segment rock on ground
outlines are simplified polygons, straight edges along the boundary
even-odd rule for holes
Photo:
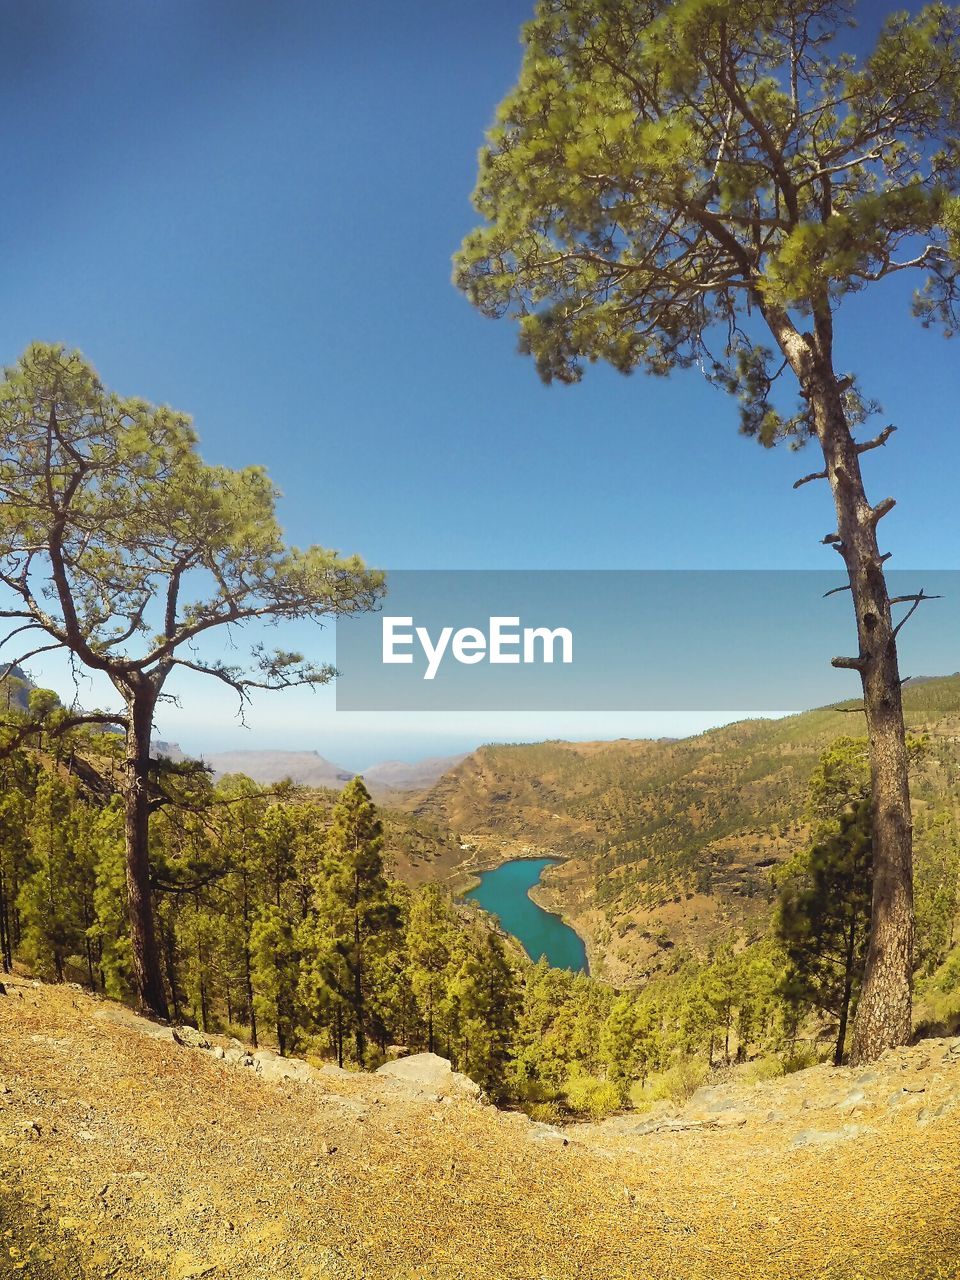
[[[467,1076],[453,1070],[450,1061],[432,1053],[420,1053],[386,1063],[377,1070],[376,1074],[394,1081],[412,1096],[457,1097],[478,1100],[482,1092],[479,1086]]]

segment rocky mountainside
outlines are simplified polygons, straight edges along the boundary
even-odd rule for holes
[[[354,776],[353,772],[328,760],[315,751],[258,750],[254,749],[203,754],[204,761],[213,771],[215,778],[230,774],[243,774],[258,784],[267,785],[287,779],[304,786],[338,790]]]
[[[532,850],[565,854],[566,861],[546,873],[537,900],[564,915],[587,941],[592,973],[620,984],[635,982],[658,967],[674,947],[704,948],[716,938],[738,932],[749,938],[767,929],[772,899],[772,869],[790,857],[807,838],[804,815],[808,782],[821,751],[839,736],[863,734],[862,714],[837,708],[824,708],[777,720],[742,721],[683,740],[568,743],[482,747],[445,775],[418,802],[413,812],[456,831],[473,850],[465,854],[467,868]],[[928,747],[913,779],[918,869],[921,875],[944,850],[960,843],[960,675],[923,681],[904,690],[909,729],[928,738]]]
[[[434,785],[443,775],[466,759],[466,752],[452,756],[428,757],[413,762],[391,761],[377,764],[363,770],[362,776],[373,797],[392,795],[399,797],[399,793],[420,792]]]
[[[960,1041],[929,1041],[886,1058],[868,1071],[819,1067],[762,1085],[716,1084],[697,1093],[686,1106],[559,1129],[483,1104],[475,1087],[428,1054],[368,1076],[247,1051],[244,1045],[156,1025],[74,989],[6,979],[0,998],[0,1276],[36,1280],[560,1280],[743,1280],[754,1275],[769,1280],[932,1280],[954,1275],[960,1242],[960,1188],[956,1176],[960,1131]]]
[[[302,786],[339,791],[356,773],[327,759],[315,751],[249,749],[204,754],[203,758],[216,778],[239,772],[261,785],[269,785],[288,779]],[[406,793],[418,793],[431,786],[449,769],[460,763],[465,758],[463,754],[447,757],[429,757],[414,762],[390,761],[370,766],[362,774],[370,792],[379,801],[403,802]],[[152,745],[155,754],[179,761],[186,758],[178,744],[157,740]]]
[[[0,681],[0,705],[5,707],[23,711],[28,709],[30,691],[36,687],[23,670],[17,666],[12,666]],[[4,666],[0,666],[0,670],[5,670]]]

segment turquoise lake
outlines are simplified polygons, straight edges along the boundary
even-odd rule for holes
[[[580,936],[557,916],[543,909],[529,897],[529,889],[538,882],[544,869],[554,864],[558,859],[543,858],[512,860],[493,870],[480,873],[480,884],[463,895],[498,918],[503,929],[518,939],[534,962],[544,955],[551,966],[586,972],[588,968],[585,946]]]

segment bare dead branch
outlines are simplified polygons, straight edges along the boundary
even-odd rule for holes
[[[895,425],[890,424],[881,431],[878,436],[871,440],[856,444],[857,453],[861,454],[874,449],[884,446],[889,438],[897,429]]]
[[[942,598],[938,595],[926,595],[921,587],[919,592],[914,595],[907,595],[892,598],[890,602],[891,606],[912,601],[911,607],[893,630],[894,639],[903,627],[910,619],[923,602]]]
[[[839,656],[831,659],[831,664],[834,668],[854,670],[861,672],[866,668],[866,658],[862,657],[843,657]]]
[[[887,497],[875,506],[871,512],[871,522],[875,525],[896,506],[896,500],[891,497]]]
[[[810,482],[817,480],[826,480],[828,477],[826,470],[811,473],[800,478],[793,484],[793,488],[797,489]]]
[[[0,673],[0,679],[3,679],[10,675],[15,667],[22,667],[23,664],[33,658],[45,652],[53,651],[64,647],[63,643],[58,641],[52,644],[39,647],[26,653],[21,655],[16,659],[8,663]]]

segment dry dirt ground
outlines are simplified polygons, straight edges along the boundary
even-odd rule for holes
[[[0,1276],[44,1280],[387,1280],[745,1280],[958,1277],[960,1261],[960,1042],[935,1041],[890,1058],[870,1074],[821,1068],[735,1094],[707,1091],[680,1115],[624,1119],[557,1132],[476,1102],[409,1098],[380,1077],[330,1075],[311,1082],[270,1083],[254,1071],[173,1042],[170,1033],[67,987],[42,987],[17,978],[0,998]]]

